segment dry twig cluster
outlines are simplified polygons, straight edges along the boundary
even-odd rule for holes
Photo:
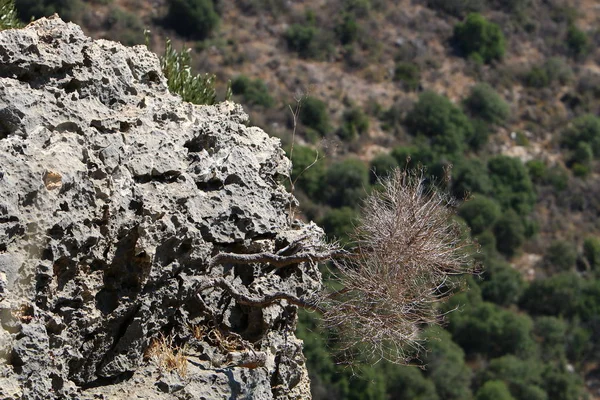
[[[419,328],[424,324],[439,322],[439,309],[434,305],[449,296],[454,281],[449,277],[469,272],[471,244],[462,234],[460,227],[454,220],[454,212],[450,199],[438,192],[425,186],[422,173],[397,170],[382,183],[382,190],[374,192],[365,201],[355,237],[357,245],[353,256],[333,260],[336,267],[334,276],[343,289],[324,294],[319,306],[324,310],[323,319],[326,326],[338,331],[341,349],[350,361],[357,352],[374,362],[384,359],[396,363],[407,363],[420,347]]]

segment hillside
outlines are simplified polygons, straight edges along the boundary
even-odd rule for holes
[[[241,0],[234,2],[199,0],[154,1],[118,0],[79,1],[16,0],[22,16],[56,12],[81,24],[88,35],[120,40],[126,44],[144,43],[143,27],[151,29],[150,49],[160,54],[169,36],[177,48],[190,47],[194,71],[215,74],[220,99],[224,98],[228,79],[232,81],[233,96],[250,113],[250,121],[294,148],[293,159],[296,191],[305,217],[321,223],[332,237],[347,241],[346,233],[360,209],[360,200],[376,180],[394,166],[425,165],[436,186],[460,199],[472,198],[457,208],[459,215],[481,246],[480,261],[485,269],[480,278],[469,280],[470,291],[458,294],[446,309],[460,306],[462,311],[449,314],[443,330],[427,329],[432,350],[414,363],[428,365],[425,370],[384,365],[359,370],[359,379],[334,364],[338,360],[327,351],[326,334],[316,335],[315,321],[308,319],[299,328],[305,339],[314,399],[347,399],[421,398],[426,399],[559,399],[600,398],[600,175],[600,30],[600,5],[595,0],[375,0],[303,1]],[[295,138],[291,110],[302,98]],[[188,11],[176,13],[177,5]]]

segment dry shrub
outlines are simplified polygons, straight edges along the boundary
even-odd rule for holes
[[[419,329],[423,324],[439,322],[441,316],[436,304],[450,295],[455,281],[449,278],[453,275],[459,275],[470,271],[471,242],[462,235],[460,227],[454,220],[454,209],[448,197],[425,186],[422,172],[410,172],[397,170],[382,183],[382,191],[376,191],[365,200],[362,216],[356,231],[357,250],[354,255],[333,261],[338,269],[334,274],[342,289],[325,295],[320,302],[325,325],[339,333],[339,346],[346,359],[351,362],[358,356],[374,363],[382,359],[401,364],[409,362],[420,348]]]
[[[187,374],[187,360],[184,354],[186,349],[174,345],[172,338],[162,335],[157,338],[153,339],[150,345],[146,351],[146,357],[153,359],[157,362],[161,369],[169,372],[176,370],[180,376],[185,377]]]

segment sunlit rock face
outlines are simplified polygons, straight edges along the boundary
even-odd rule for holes
[[[224,288],[197,289],[205,277],[222,278],[246,296],[264,296],[277,291],[299,296],[320,289],[320,275],[314,264],[304,263],[279,269],[265,264],[234,265],[228,264],[209,265],[211,259],[220,252],[237,253],[275,252],[301,239],[320,240],[320,228],[291,221],[290,203],[294,201],[282,184],[291,168],[278,140],[258,129],[244,125],[247,118],[240,106],[227,102],[212,107],[188,104],[169,92],[157,58],[143,46],[128,48],[114,42],[88,39],[79,27],[55,17],[37,20],[23,29],[0,31],[0,399],[78,398],[225,399],[308,399],[310,395],[301,342],[294,335],[297,308],[281,300],[262,307],[240,304]],[[161,357],[167,351],[156,345],[162,340],[179,357],[179,367],[172,369]]]

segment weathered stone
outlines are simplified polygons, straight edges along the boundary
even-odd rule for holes
[[[290,204],[294,200],[281,183],[291,168],[279,142],[259,129],[245,126],[247,118],[240,106],[227,102],[212,106],[192,106],[169,92],[157,58],[143,46],[128,48],[117,43],[87,38],[79,27],[54,17],[37,20],[23,29],[0,31],[0,286],[0,398],[101,398],[212,399],[246,398],[259,399],[305,399],[311,397],[300,342],[293,334],[297,308],[281,301],[266,307],[238,304],[228,291],[219,286],[197,292],[206,277],[224,279],[242,294],[259,297],[278,291],[297,296],[311,293],[320,288],[320,275],[315,265],[304,263],[278,268],[264,264],[209,266],[210,260],[218,253],[275,252],[297,240],[320,241],[322,232],[318,227],[291,221]],[[147,353],[156,339],[167,336],[171,349],[187,356],[187,374],[164,366],[159,356]]]

